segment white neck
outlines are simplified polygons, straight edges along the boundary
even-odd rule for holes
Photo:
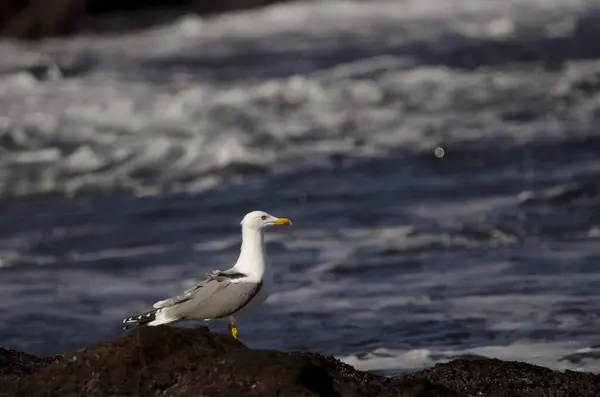
[[[266,271],[267,262],[266,253],[264,248],[263,233],[259,230],[242,227],[242,241],[240,255],[234,267],[239,271],[247,275],[252,278],[256,277],[260,279]]]

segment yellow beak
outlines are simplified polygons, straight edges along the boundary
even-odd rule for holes
[[[289,219],[285,218],[277,218],[273,223],[273,224],[278,225],[292,225],[292,223]]]

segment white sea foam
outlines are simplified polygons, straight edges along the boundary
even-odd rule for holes
[[[456,146],[498,139],[508,145],[525,145],[540,137],[544,143],[593,132],[572,127],[593,124],[599,104],[597,92],[579,95],[574,85],[597,78],[600,62],[574,57],[555,69],[534,57],[534,61],[489,60],[484,46],[508,45],[507,57],[525,47],[526,55],[561,37],[576,41],[586,28],[588,39],[598,34],[599,6],[586,0],[451,0],[408,0],[359,2],[341,1],[287,3],[210,19],[188,16],[167,25],[112,37],[84,36],[26,45],[12,41],[0,41],[0,196],[44,192],[75,193],[83,189],[127,188],[137,194],[154,194],[167,190],[199,191],[249,178],[311,168],[336,167],[332,154],[343,155],[347,163],[370,156],[383,158],[416,151],[431,154],[432,161],[452,161]],[[528,361],[557,368],[597,370],[592,338],[598,328],[586,313],[590,300],[597,301],[598,276],[586,268],[585,259],[597,254],[593,242],[582,248],[562,251],[544,245],[531,247],[515,233],[484,229],[479,236],[460,229],[468,221],[487,226],[489,216],[513,208],[528,199],[545,199],[556,191],[507,192],[456,200],[449,194],[430,201],[410,198],[397,206],[386,206],[386,218],[398,217],[393,225],[345,226],[349,210],[324,228],[324,218],[335,216],[317,205],[300,208],[303,218],[284,236],[272,232],[268,240],[279,244],[277,288],[266,304],[264,321],[256,314],[254,342],[285,349],[300,341],[310,348],[336,348],[336,340],[364,347],[340,358],[358,368],[393,372],[423,367],[468,353]],[[67,216],[71,206],[49,215],[40,206],[30,215],[12,219],[14,230],[0,236],[0,266],[3,270],[0,311],[29,325],[48,313],[70,320],[34,328],[28,338],[13,333],[8,322],[2,330],[7,342],[27,346],[35,337],[82,343],[106,328],[107,318],[121,319],[160,297],[179,292],[204,272],[234,261],[239,236],[208,236],[187,223],[167,220],[174,237],[147,213],[135,214],[145,220],[121,232],[119,212],[79,225]],[[457,190],[457,180],[436,175],[425,178],[399,172],[398,178],[380,181],[367,177],[360,193],[376,195],[402,191],[394,182]],[[576,174],[598,172],[600,160],[592,158],[553,169],[554,186]],[[328,198],[349,187],[333,184],[331,179],[301,182]],[[555,330],[577,334],[575,342],[542,342],[531,333]],[[501,116],[535,103],[540,114],[511,121]],[[496,178],[494,169],[482,175],[461,175],[460,187]],[[510,342],[493,347],[479,332],[491,333]],[[21,223],[36,221],[36,216],[50,218],[41,231]],[[502,177],[509,178],[525,171],[502,168]],[[473,338],[452,345],[456,331]],[[524,249],[505,254],[500,249],[521,243]],[[443,159],[434,159],[433,150],[440,145],[446,151]],[[199,234],[207,240],[194,242],[175,240],[183,235],[192,239]],[[323,323],[337,332],[311,332]],[[138,240],[120,241],[129,232],[141,234]],[[588,239],[598,238],[597,226],[585,232]],[[572,353],[582,355],[583,359],[561,360]],[[18,264],[43,266],[16,271]],[[284,326],[288,340],[278,345]],[[545,262],[543,268],[531,265],[532,259]],[[70,323],[80,318],[77,333]],[[586,294],[565,296],[565,290]]]
[[[580,76],[583,66],[569,66],[573,71],[560,76],[541,70],[534,77],[517,69],[500,72],[459,71],[429,61],[482,39],[521,42],[573,36],[580,21],[598,14],[592,3],[581,0],[491,1],[455,0],[441,5],[436,1],[402,1],[359,2],[341,1],[288,3],[211,19],[187,16],[171,24],[114,38],[89,36],[47,40],[38,45],[25,46],[17,42],[0,42],[0,134],[2,138],[0,166],[0,194],[22,194],[51,191],[71,193],[84,189],[125,188],[140,194],[156,193],[166,189],[198,191],[231,180],[224,168],[237,163],[263,167],[271,173],[316,166],[328,167],[330,153],[341,153],[353,158],[370,155],[387,156],[390,148],[432,149],[442,142],[503,135],[522,141],[538,136],[564,136],[565,128],[550,115],[528,123],[527,129],[498,123],[492,94],[509,95],[514,89],[528,89],[534,94],[555,85],[558,96],[573,76]],[[448,112],[458,99],[473,110],[468,124]],[[36,65],[49,71],[38,80],[23,68]],[[592,117],[594,108],[584,111],[579,108],[578,120]],[[327,55],[335,51],[341,58],[330,62]],[[482,127],[470,127],[476,120]]]
[[[597,349],[583,346],[576,342],[538,342],[523,340],[504,345],[494,345],[454,350],[421,349],[403,350],[379,348],[361,356],[351,355],[337,357],[342,361],[360,370],[377,371],[388,374],[395,374],[429,367],[439,363],[447,362],[457,358],[472,356],[476,356],[513,361],[521,361],[554,369],[593,372],[600,372],[600,360]]]

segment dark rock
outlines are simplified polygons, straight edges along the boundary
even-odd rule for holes
[[[446,364],[439,364],[430,369],[397,377],[397,379],[411,379],[416,380],[425,379],[471,396],[493,397],[600,397],[600,376],[595,374],[569,371],[561,372],[542,367],[520,362],[501,361],[497,359],[478,358],[476,359],[458,359]]]
[[[0,348],[0,382],[7,381],[8,377],[17,377],[30,374],[38,370],[43,368],[49,364],[57,361],[59,357],[45,358],[40,358],[17,351]]]
[[[146,0],[87,0],[87,11],[91,14],[106,14],[133,11],[143,11],[151,9],[162,9],[185,8],[199,13],[206,14],[251,8],[275,3],[282,0],[154,0],[150,1]]]
[[[39,358],[18,352],[0,349],[0,397],[65,397],[84,396],[88,397],[163,396],[173,397],[202,396],[363,397],[593,397],[600,396],[600,375],[570,371],[560,372],[529,364],[481,358],[460,359],[418,372],[388,378],[360,371],[335,359],[317,354],[297,352],[289,353],[251,349],[227,335],[213,333],[204,327],[195,329],[160,326],[137,329],[116,339],[97,344],[54,358]]]
[[[81,32],[96,32],[119,31],[149,27],[155,24],[164,23],[185,13],[195,13],[205,15],[258,7],[282,1],[282,0],[122,0],[1,0],[0,5],[0,36],[27,39],[36,39],[52,36],[61,36]]]
[[[332,358],[310,353],[287,353],[249,349],[229,336],[212,333],[206,328],[191,329],[160,326],[137,329],[114,340],[90,346],[63,356],[56,362],[38,371],[4,383],[0,377],[0,396],[26,396],[31,397],[58,396],[62,397],[81,396],[91,397],[150,396],[273,396],[292,397],[296,396],[351,397],[355,396],[440,397],[467,397],[423,379],[391,379],[359,371]]]
[[[29,39],[66,34],[71,33],[75,30],[77,21],[85,13],[86,0],[3,0],[0,4],[0,36],[5,36]]]

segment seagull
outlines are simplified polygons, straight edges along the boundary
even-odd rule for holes
[[[185,291],[180,295],[153,303],[153,309],[124,319],[124,330],[137,326],[155,326],[189,320],[197,320],[207,322],[219,319],[229,318],[228,330],[234,338],[238,340],[238,331],[234,317],[246,313],[260,305],[266,300],[269,295],[272,284],[272,275],[265,249],[263,234],[263,229],[277,225],[293,225],[289,219],[275,217],[263,211],[252,211],[244,216],[241,222],[242,240],[239,257],[234,266],[226,270],[215,270],[205,275],[205,279]]]

